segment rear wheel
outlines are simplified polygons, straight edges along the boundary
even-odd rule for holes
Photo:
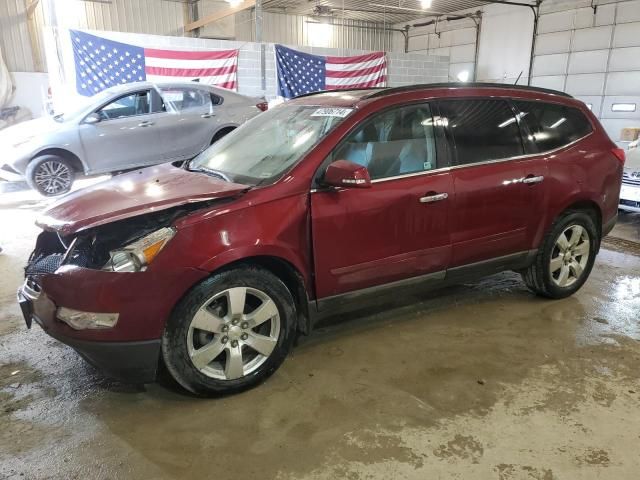
[[[199,284],[180,302],[168,323],[162,341],[162,354],[168,371],[177,382],[191,392],[202,395],[235,393],[251,387],[265,380],[280,366],[292,346],[295,333],[295,310],[293,298],[284,284],[270,272],[258,268],[244,267],[217,274]]]
[[[56,196],[69,192],[73,184],[75,176],[74,170],[70,162],[64,158],[56,155],[43,155],[32,160],[28,165],[26,171],[26,180],[30,187],[37,191],[44,196]]]
[[[594,264],[598,243],[598,230],[592,217],[585,212],[577,211],[564,214],[556,221],[549,232],[545,237],[533,264],[522,273],[523,278],[528,287],[536,294],[550,298],[563,298],[571,295],[579,289],[587,279]]]

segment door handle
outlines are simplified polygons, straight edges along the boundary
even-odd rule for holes
[[[522,180],[522,183],[532,185],[530,184],[535,184],[540,183],[544,180],[544,176],[537,176],[529,175]]]
[[[202,118],[210,118],[215,116],[215,114],[213,113],[206,113],[201,115]]]
[[[448,193],[443,193],[435,194],[436,193],[422,197],[419,199],[420,203],[432,203],[444,200],[448,198]]]
[[[139,127],[146,127],[154,125],[154,122],[150,121],[143,121],[138,124]]]

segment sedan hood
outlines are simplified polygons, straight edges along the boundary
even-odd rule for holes
[[[31,139],[60,129],[62,124],[57,122],[50,117],[46,116],[40,118],[19,123],[8,127],[0,131],[0,145],[5,146],[12,146],[17,143]]]
[[[68,195],[62,200],[49,207],[35,223],[43,229],[58,231],[64,236],[90,228],[143,214],[155,212],[186,204],[231,197],[239,194],[251,187],[221,180],[203,173],[188,171],[168,164],[164,164],[135,171],[121,175]]]

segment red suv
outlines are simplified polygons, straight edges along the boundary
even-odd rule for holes
[[[563,93],[514,85],[438,85],[320,93],[301,97],[257,116],[183,166],[167,164],[128,173],[71,195],[47,210],[37,223],[42,227],[18,297],[28,326],[34,319],[52,336],[76,349],[87,360],[122,380],[153,382],[160,361],[183,387],[197,394],[237,392],[263,381],[282,363],[299,332],[308,333],[318,317],[371,302],[383,302],[390,296],[508,270],[519,271],[532,292],[552,299],[575,293],[588,278],[602,237],[611,230],[616,220],[624,157],[585,105]]]

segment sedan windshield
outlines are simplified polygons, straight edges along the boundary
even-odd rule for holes
[[[331,108],[312,106],[281,105],[257,116],[217,142],[191,161],[189,165],[189,169],[203,171],[237,183],[253,185],[273,183],[302,158],[304,154],[308,151],[341,122],[353,110],[349,108]]]

